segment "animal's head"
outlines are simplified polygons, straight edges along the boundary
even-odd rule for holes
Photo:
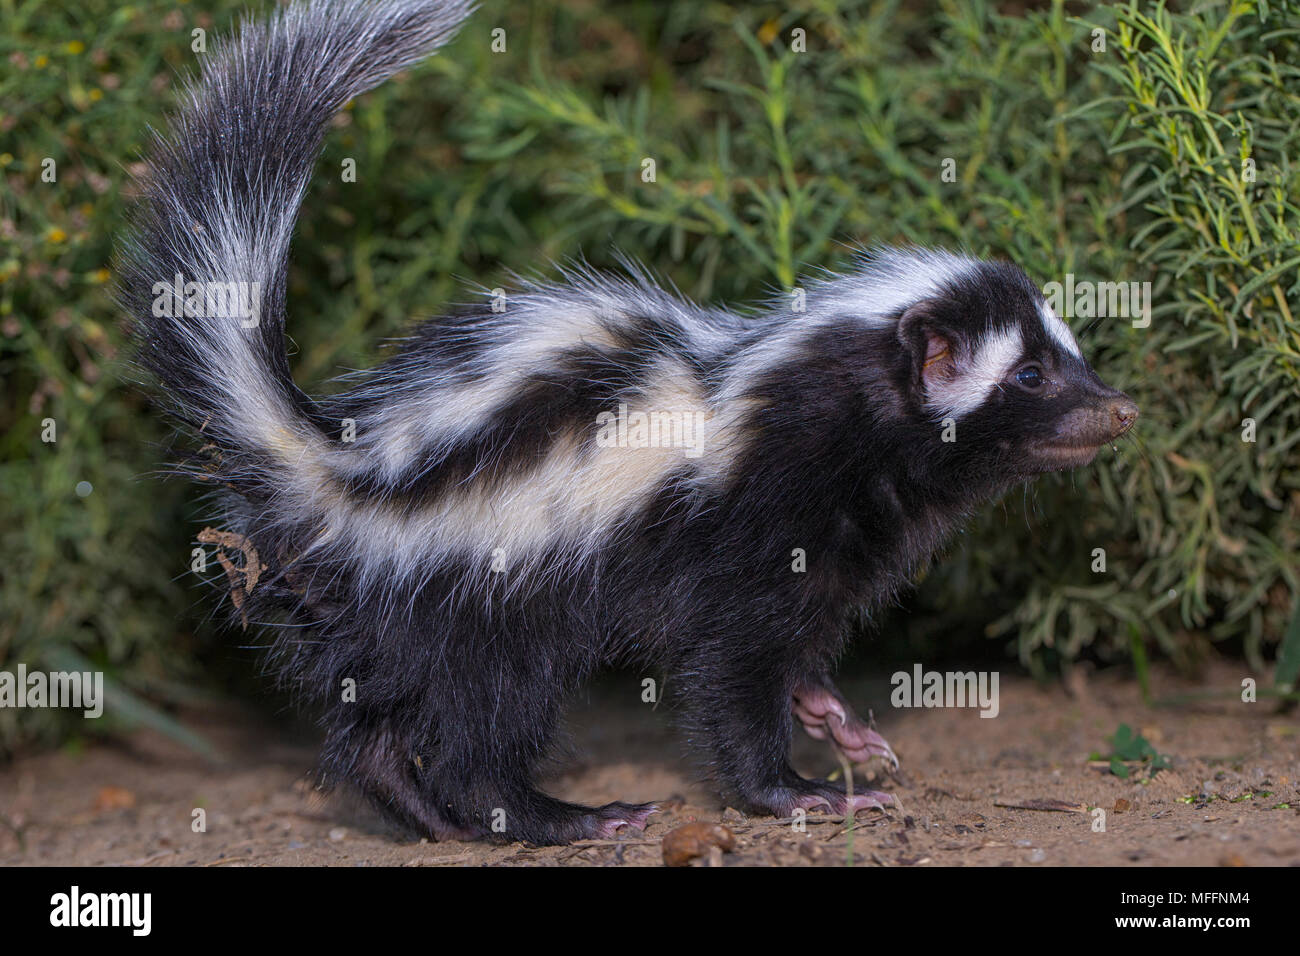
[[[937,478],[972,482],[971,492],[1009,485],[1037,474],[1087,465],[1101,448],[1132,428],[1139,408],[1127,395],[1105,384],[1087,362],[1068,326],[1052,311],[1041,292],[1020,268],[1006,263],[986,262],[938,251],[882,249],[865,256],[858,270],[822,285],[823,304],[829,315],[865,317],[887,359],[899,404],[894,411],[925,446],[927,471]]]
[[[966,267],[953,270],[934,293],[910,305],[899,317],[896,332],[902,348],[901,367],[907,378],[906,389],[921,413],[932,420],[948,419],[954,426],[953,452],[1010,480],[1089,464],[1101,447],[1129,431],[1138,417],[1138,407],[1127,395],[1105,384],[1086,360],[1068,326],[1057,316],[1025,273],[1011,264],[966,261]]]

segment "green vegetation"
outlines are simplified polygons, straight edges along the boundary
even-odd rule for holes
[[[1110,773],[1124,779],[1129,778],[1133,769],[1145,767],[1149,772],[1147,776],[1148,780],[1160,770],[1171,766],[1167,757],[1159,754],[1151,743],[1139,733],[1135,733],[1129,725],[1121,723],[1118,727],[1115,734],[1108,739],[1112,745],[1111,753],[1105,755],[1094,752],[1089,759],[1095,761],[1108,761]]]
[[[597,266],[613,266],[616,247],[646,262],[693,298],[737,303],[788,292],[820,267],[843,264],[856,241],[944,244],[1017,261],[1039,281],[1151,282],[1150,327],[1122,318],[1071,320],[1095,366],[1142,405],[1138,436],[1084,471],[1040,482],[985,513],[918,587],[906,631],[918,654],[943,654],[961,633],[1000,638],[1038,672],[1086,652],[1107,659],[1151,652],[1191,665],[1213,641],[1259,668],[1274,655],[1296,608],[1300,504],[1300,167],[1300,19],[1295,4],[1222,0],[1173,14],[1151,4],[1100,7],[1073,18],[1060,3],[805,1],[780,4],[488,3],[447,53],[353,104],[331,136],[299,230],[290,283],[298,381],[313,390],[338,370],[372,362],[383,338],[467,295],[467,282],[509,286],[509,271],[546,271],[547,261],[581,254]],[[147,128],[171,105],[173,71],[192,67],[191,30],[202,27],[213,44],[248,4],[0,0],[0,177],[0,501],[0,665],[91,661],[136,705],[132,718],[167,723],[160,708],[197,680],[195,661],[231,639],[202,624],[208,605],[187,564],[204,511],[194,489],[150,478],[171,440],[124,367],[126,348],[110,298],[112,245]],[[0,754],[25,741],[55,742],[86,727],[55,712],[0,710]],[[1300,621],[1292,625],[1281,683],[1294,684],[1300,656]],[[491,28],[506,28],[507,52],[491,52]],[[356,159],[357,183],[340,181],[341,161]],[[43,420],[54,419],[58,441],[42,442]]]

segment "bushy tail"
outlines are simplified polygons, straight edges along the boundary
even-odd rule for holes
[[[283,459],[312,435],[310,404],[291,380],[284,341],[284,311],[287,261],[292,231],[328,120],[351,99],[445,45],[472,10],[471,0],[304,0],[280,10],[265,21],[245,24],[237,36],[204,58],[200,77],[185,88],[180,109],[166,132],[154,136],[149,165],[120,260],[121,298],[133,321],[143,366],[158,378],[181,418],[222,449]]]

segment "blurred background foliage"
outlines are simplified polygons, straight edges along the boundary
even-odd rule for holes
[[[1121,318],[1073,322],[1095,367],[1143,406],[1138,435],[1082,472],[1046,479],[986,510],[874,638],[928,661],[993,651],[1047,674],[1081,657],[1107,661],[1160,653],[1191,669],[1214,643],[1259,669],[1273,660],[1296,606],[1300,502],[1300,210],[1297,7],[1246,0],[1160,6],[851,0],[750,3],[545,1],[486,4],[446,53],[354,103],[336,122],[298,230],[291,275],[291,325],[299,383],[320,390],[337,371],[367,364],[413,320],[468,297],[468,284],[502,285],[571,255],[613,269],[617,249],[643,260],[693,298],[743,307],[847,260],[853,243],[908,242],[954,246],[1019,262],[1037,281],[1152,282],[1154,308],[1148,329]],[[253,658],[212,624],[209,595],[188,572],[192,539],[204,516],[195,489],[151,477],[171,441],[145,396],[126,379],[124,338],[110,297],[113,242],[147,130],[173,103],[175,72],[193,67],[192,30],[218,44],[245,1],[0,0],[0,369],[5,397],[0,413],[0,667],[104,668],[119,701],[96,731],[143,720],[180,734],[166,710],[218,678],[247,683]],[[0,709],[0,753],[87,732],[69,712]],[[1277,677],[1300,666],[1297,625]],[[344,159],[357,160],[357,182],[340,181]],[[505,28],[506,52],[493,53],[491,30]],[[1255,442],[1242,441],[1245,418],[1256,421]],[[642,181],[644,159],[655,160],[655,182]],[[1106,573],[1094,572],[1095,548],[1105,549]],[[56,181],[41,180],[46,159],[56,162]],[[50,418],[58,440],[41,441]]]

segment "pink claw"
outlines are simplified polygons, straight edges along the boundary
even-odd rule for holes
[[[810,736],[819,740],[832,739],[853,763],[863,763],[875,755],[886,759],[896,768],[899,764],[898,758],[886,740],[852,711],[833,689],[817,684],[809,684],[798,687],[793,694],[792,710]]]
[[[851,799],[852,809],[852,816],[864,809],[883,809],[887,806],[897,806],[897,802],[892,794],[885,792],[867,790],[853,795]]]
[[[853,794],[852,798],[841,797],[842,807],[832,806],[832,799],[816,793],[801,794],[792,801],[792,809],[801,809],[812,812],[841,813],[846,816],[854,816],[862,810],[871,809],[884,809],[888,806],[896,806],[896,801],[892,794],[884,792],[868,790]]]
[[[656,805],[645,805],[636,807],[628,807],[616,815],[601,820],[594,833],[595,838],[607,839],[612,838],[625,828],[630,828],[637,831],[644,831],[648,823],[649,816],[660,811]]]

